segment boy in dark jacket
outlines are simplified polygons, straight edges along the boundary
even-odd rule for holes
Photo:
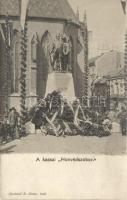
[[[3,138],[3,142],[7,143],[8,139],[9,127],[8,117],[6,115],[1,125],[1,133]]]

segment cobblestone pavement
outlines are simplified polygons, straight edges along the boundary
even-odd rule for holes
[[[51,135],[44,136],[41,134],[32,134],[27,136],[20,139],[17,139],[1,146],[1,148],[0,152],[3,153],[78,153],[87,154],[91,153],[100,154],[108,154],[106,155],[114,154],[118,155],[126,152],[126,146],[127,138],[126,136],[122,136],[120,132],[113,132],[111,136],[104,137],[100,138],[95,136],[88,136],[90,137],[82,136],[71,136],[61,137],[49,136]]]

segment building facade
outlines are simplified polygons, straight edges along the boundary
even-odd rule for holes
[[[98,78],[94,83],[92,90],[92,94],[90,100],[90,106],[95,110],[101,111],[102,112],[110,109],[110,88],[109,81],[104,77],[100,78]]]
[[[113,109],[116,107],[120,106],[120,105],[124,99],[125,93],[125,83],[124,85],[125,79],[124,81],[125,76],[123,72],[123,69],[121,65],[121,53],[116,51],[110,51],[94,58],[89,59],[89,72],[90,82],[89,87],[91,92],[90,95],[90,100],[91,98],[93,103],[92,103],[94,107],[104,107],[107,109]]]
[[[117,109],[121,110],[121,107],[125,105],[127,101],[125,93],[125,76],[126,76],[124,72],[124,71],[123,67],[120,71],[111,75],[107,76],[107,81],[109,82],[110,86],[110,108],[113,109]]]
[[[94,81],[92,89],[92,95],[90,99],[91,99],[91,106],[96,109],[98,109],[102,108],[105,110],[121,110],[121,107],[126,105],[127,103],[126,103],[127,101],[125,93],[125,75],[123,67],[121,70],[115,73],[108,75],[104,77],[98,78]]]

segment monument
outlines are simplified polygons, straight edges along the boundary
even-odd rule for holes
[[[48,76],[47,84],[46,89],[46,96],[49,92],[50,93],[55,90],[61,92],[68,100],[72,100],[75,98],[75,94],[74,85],[72,74],[72,68],[71,64],[72,64],[71,60],[72,50],[72,46],[71,42],[69,38],[66,34],[58,34],[55,39],[51,46],[49,56],[50,61],[52,68],[52,72],[49,73]]]

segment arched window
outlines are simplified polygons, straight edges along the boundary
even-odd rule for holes
[[[50,50],[51,40],[51,36],[49,32],[47,30],[43,35],[41,40],[38,44],[37,53],[37,81],[38,79],[37,84],[37,94],[42,97],[44,97],[46,89],[46,85],[49,71],[51,70],[50,57]]]
[[[52,41],[50,33],[47,31],[43,34],[41,42],[42,46],[42,47],[44,50],[45,55],[48,59],[49,54],[49,50],[51,45],[51,41]]]
[[[50,50],[52,43],[52,39],[50,34],[47,30],[43,35],[41,41],[43,56],[43,60],[44,58],[43,62],[45,63],[46,71],[48,70],[49,72],[51,69],[50,54]]]
[[[70,38],[70,44],[71,48],[70,55],[70,71],[74,70],[73,69],[74,63],[74,48],[73,39],[71,35]]]
[[[14,93],[18,93],[19,91],[19,84],[20,70],[19,72],[20,66],[20,62],[19,57],[20,51],[19,53],[20,43],[20,35],[19,31],[15,29],[14,32],[14,36],[13,51],[14,60],[13,58],[12,76],[12,91],[10,92]]]
[[[33,62],[36,62],[37,60],[37,37],[34,35],[31,42],[31,57]]]
[[[112,96],[114,93],[114,85],[112,84],[110,86],[110,90]]]

